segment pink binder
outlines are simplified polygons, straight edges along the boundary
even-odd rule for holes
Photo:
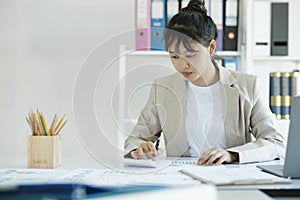
[[[151,0],[135,0],[135,25],[136,39],[135,37],[136,45],[136,50],[150,50],[150,44],[151,46],[150,39],[150,20],[151,15],[150,12]]]

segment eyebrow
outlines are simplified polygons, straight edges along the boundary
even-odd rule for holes
[[[167,51],[170,53],[174,53],[182,55],[188,52],[192,52],[193,53],[192,51],[187,50],[182,53],[175,52],[171,51]]]

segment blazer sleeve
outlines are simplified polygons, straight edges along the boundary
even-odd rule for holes
[[[282,159],[285,154],[285,147],[284,138],[279,131],[274,118],[269,108],[263,101],[258,87],[257,78],[255,78],[253,83],[252,106],[250,116],[250,131],[253,135],[255,137],[255,141],[249,142],[243,145],[227,149],[229,151],[235,152],[239,154],[239,162],[242,163],[255,162],[271,160],[278,159]]]
[[[126,155],[133,150],[139,147],[141,143],[147,141],[151,141],[153,142],[157,140],[160,136],[162,129],[161,130],[161,125],[159,120],[159,116],[156,105],[156,84],[154,83],[151,88],[150,94],[146,104],[144,108],[142,110],[139,116],[138,121],[133,130],[126,140],[125,141],[124,150],[125,148],[125,155]]]

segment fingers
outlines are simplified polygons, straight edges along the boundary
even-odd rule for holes
[[[218,165],[222,164],[223,163],[227,160],[226,156],[223,155],[223,157],[222,155],[216,163]]]
[[[211,149],[203,153],[201,157],[199,159],[197,164],[200,165],[207,165],[207,161],[210,159],[211,155],[213,155],[216,151],[216,149]]]
[[[211,155],[210,156],[208,159],[209,160],[205,163],[208,165],[212,165],[210,164],[217,163],[219,159],[219,158],[224,156],[222,153],[222,152],[217,151],[217,152]]]
[[[159,154],[154,145],[152,142],[143,142],[136,150],[131,152],[131,156],[135,159],[150,159],[155,160],[155,157]]]
[[[203,154],[199,159],[197,164],[200,165],[208,165],[217,164],[221,164],[225,162],[229,162],[231,161],[229,152],[226,151],[226,150],[215,148],[213,148],[203,153]]]

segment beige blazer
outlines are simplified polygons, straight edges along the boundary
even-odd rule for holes
[[[272,160],[278,158],[283,158],[285,149],[283,136],[279,132],[276,126],[274,118],[268,106],[264,104],[259,93],[259,88],[256,77],[252,75],[231,71],[216,65],[219,70],[220,81],[224,87],[225,95],[225,112],[226,114],[224,127],[226,140],[227,150],[239,153],[239,163]],[[156,80],[152,86],[148,101],[140,114],[138,121],[129,137],[125,140],[125,155],[132,150],[137,148],[143,141],[150,141],[154,142],[160,135],[163,131],[167,156],[190,156],[185,129],[186,87],[185,81],[181,75],[177,73],[172,75]]]

